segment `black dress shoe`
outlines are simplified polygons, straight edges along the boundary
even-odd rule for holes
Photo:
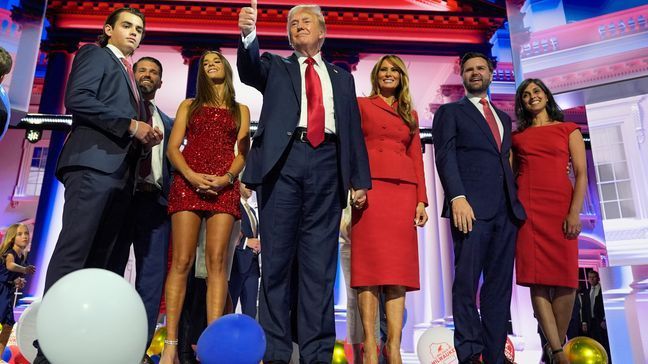
[[[145,354],[142,360],[141,364],[155,364],[155,362],[151,359],[149,355]]]
[[[472,357],[465,361],[463,361],[459,364],[483,364],[483,362],[481,359],[481,355],[479,354],[475,354],[477,355],[473,355]]]
[[[199,364],[199,362],[194,358],[183,358],[185,359],[180,359],[180,364]]]

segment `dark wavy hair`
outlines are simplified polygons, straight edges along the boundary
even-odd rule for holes
[[[138,61],[133,64],[133,72],[135,72],[137,68],[138,63],[142,61],[148,61],[153,63],[156,64],[160,71],[160,78],[162,77],[163,69],[161,62],[157,59],[149,56],[145,56],[139,59],[138,60]]]
[[[107,36],[104,29],[105,25],[109,25],[114,28],[118,19],[120,14],[124,12],[128,12],[137,16],[142,20],[143,27],[145,28],[145,19],[144,14],[137,9],[129,7],[124,7],[116,10],[111,13],[107,18],[102,28],[101,33],[97,38],[97,42],[99,46],[104,47],[108,44],[109,36]],[[145,31],[143,29],[142,36],[142,40],[144,37]]]
[[[551,120],[556,121],[564,121],[564,114],[562,110],[556,102],[552,94],[544,83],[540,79],[528,78],[523,81],[517,88],[515,99],[515,111],[518,122],[518,131],[521,131],[531,126],[533,115],[525,109],[523,99],[523,94],[526,88],[532,83],[538,86],[547,96],[547,101],[546,110]]]
[[[460,66],[461,74],[463,74],[464,66],[466,62],[470,59],[475,58],[481,58],[485,60],[489,69],[490,72],[494,72],[493,71],[495,67],[493,60],[482,53],[476,52],[468,52],[464,54],[463,54],[460,59]]]

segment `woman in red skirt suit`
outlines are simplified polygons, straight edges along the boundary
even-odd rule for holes
[[[548,342],[545,349],[554,363],[568,363],[566,355],[562,351],[578,285],[578,236],[581,230],[580,213],[587,185],[585,148],[582,136],[577,125],[571,122],[563,122],[563,114],[550,92],[540,79],[527,79],[517,88],[515,108],[518,120],[518,129],[512,136],[514,163],[517,173],[518,196],[527,214],[527,219],[519,230],[516,248],[516,274],[517,284],[530,287],[531,298],[535,315]],[[573,188],[566,171],[571,159],[575,181]]]
[[[235,177],[242,171],[249,146],[249,107],[236,102],[230,63],[218,51],[207,51],[200,57],[196,98],[183,101],[179,107],[169,141],[167,156],[176,169],[170,192],[168,208],[171,215],[172,231],[172,263],[166,282],[165,290],[167,317],[167,338],[160,364],[173,364],[177,359],[178,322],[184,299],[188,272],[194,261],[201,219],[206,218],[206,265],[208,274],[207,283],[207,319],[209,323],[222,316],[227,296],[227,249],[234,221],[240,218],[238,182]],[[187,145],[181,151],[181,146],[186,136]],[[235,143],[239,152],[235,156]]]
[[[372,91],[370,97],[358,99],[364,135],[368,152],[373,188],[368,192],[367,203],[362,209],[353,210],[351,237],[351,286],[358,289],[359,309],[365,334],[364,347],[364,363],[373,364],[377,362],[375,327],[380,291],[384,294],[388,328],[387,349],[389,363],[401,364],[400,347],[405,298],[405,291],[419,290],[418,245],[416,226],[422,226],[429,220],[425,210],[427,202],[421,147],[417,116],[413,110],[409,89],[409,81],[404,62],[396,55],[387,55],[380,58],[371,72]]]

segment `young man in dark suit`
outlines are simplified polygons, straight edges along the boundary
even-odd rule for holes
[[[163,142],[152,147],[149,153],[144,154],[140,159],[135,178],[135,193],[126,214],[126,220],[118,238],[117,243],[108,267],[116,273],[122,275],[127,264],[131,245],[133,246],[135,257],[136,279],[135,286],[145,305],[149,325],[147,344],[151,342],[156,326],[167,267],[168,250],[170,230],[170,219],[167,213],[167,202],[171,179],[171,165],[166,156],[166,148],[173,121],[155,105],[155,94],[162,85],[162,65],[159,60],[151,57],[142,57],[134,64],[133,69],[136,81],[143,98],[147,123],[163,131]],[[153,363],[150,358],[145,357],[145,363]]]
[[[600,343],[606,350],[611,363],[611,358],[603,299],[602,290],[600,283],[600,277],[598,271],[590,270],[587,275],[587,279],[589,287],[581,296],[583,300],[581,310],[582,330],[584,334]]]
[[[262,280],[259,308],[259,320],[266,334],[267,346],[263,362],[288,363],[292,353],[290,326],[291,316],[296,317],[300,360],[306,363],[330,363],[335,339],[333,292],[336,271],[339,225],[342,209],[346,204],[347,192],[351,189],[355,207],[362,207],[366,201],[366,190],[371,187],[367,153],[362,133],[353,77],[346,71],[323,60],[320,51],[326,35],[326,24],[319,6],[296,5],[288,13],[288,38],[295,52],[287,58],[268,53],[261,55],[255,29],[257,13],[255,0],[250,5],[239,12],[239,26],[242,36],[238,51],[237,65],[242,82],[254,87],[265,96],[259,122],[242,180],[247,186],[256,190],[260,209],[260,235],[263,239]],[[298,309],[290,310],[291,294],[297,294]],[[297,271],[296,285],[289,284],[293,263]]]
[[[257,316],[257,301],[259,286],[260,273],[259,256],[261,249],[261,244],[258,231],[259,223],[256,196],[252,197],[254,192],[250,190],[242,183],[240,184],[241,196],[241,238],[239,244],[235,249],[229,283],[229,291],[235,309],[240,297],[241,309],[242,313],[254,318]]]
[[[85,268],[107,268],[133,194],[135,170],[140,157],[162,141],[163,131],[147,124],[142,96],[138,89],[132,69],[131,57],[143,38],[145,25],[143,14],[136,9],[126,7],[115,10],[107,18],[97,44],[89,44],[80,48],[75,57],[68,81],[65,98],[66,111],[72,114],[72,128],[59,157],[56,175],[65,187],[65,200],[61,232],[49,264],[45,284],[45,292],[62,277],[69,273]],[[35,363],[47,363],[46,359],[39,353]]]
[[[466,53],[461,60],[461,70],[466,96],[459,101],[442,105],[435,114],[433,124],[433,141],[435,149],[436,163],[445,194],[443,217],[451,218],[455,260],[455,279],[453,285],[453,314],[455,326],[455,346],[460,363],[480,363],[480,356],[488,364],[503,364],[511,296],[513,266],[518,222],[527,218],[518,199],[513,173],[509,162],[512,123],[510,117],[493,106],[488,98],[488,88],[492,80],[493,64],[485,55],[477,53]],[[479,280],[483,273],[484,281],[480,294],[480,312],[477,308],[476,297]]]

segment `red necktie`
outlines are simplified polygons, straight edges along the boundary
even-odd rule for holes
[[[139,177],[144,179],[151,174],[152,168],[152,149],[147,155],[147,156],[140,161],[139,172]],[[145,106],[145,110],[146,122],[149,126],[153,126],[152,111],[153,104],[148,100],[144,101]]]
[[[324,110],[322,90],[321,81],[314,67],[315,62],[314,58],[308,57],[305,62],[307,66],[305,73],[305,82],[307,101],[307,139],[313,147],[317,147],[323,142],[324,138],[325,110]]]
[[[482,98],[479,102],[483,105],[483,109],[485,118],[496,142],[499,150],[501,150],[501,138],[498,126],[494,115],[492,111],[486,98]]]
[[[139,103],[139,95],[137,86],[131,62],[130,62],[125,58],[121,58],[121,60],[125,67],[128,75],[129,76],[130,84],[132,90],[138,103]]]

